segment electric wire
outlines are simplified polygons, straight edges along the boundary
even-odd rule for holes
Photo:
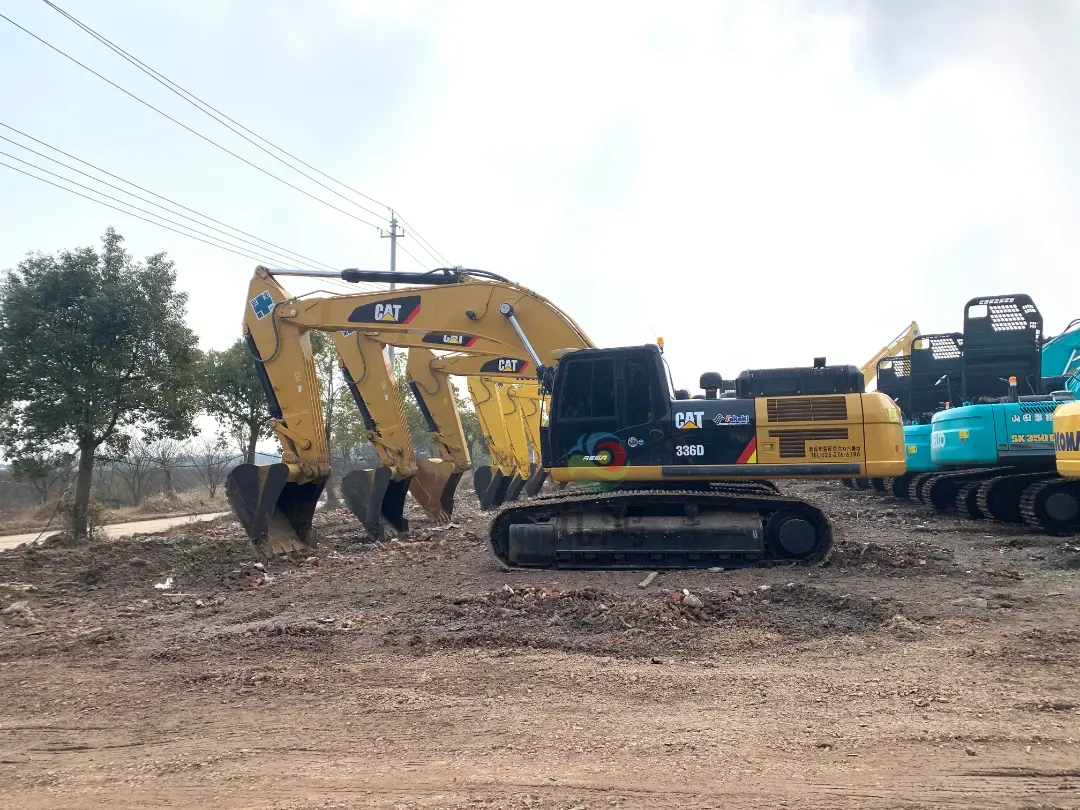
[[[0,155],[4,155],[17,161],[77,187],[84,189],[105,198],[129,207],[135,210],[163,220],[171,224],[194,232],[202,236],[225,244],[231,247],[250,250],[234,243],[163,216],[157,213],[135,205],[125,200],[114,197],[99,190],[73,180],[2,151],[0,151]],[[262,254],[252,252],[261,261],[278,262],[284,260],[288,261],[287,257],[276,255],[271,251],[264,251]],[[0,164],[15,168],[7,164]]]
[[[44,178],[39,177],[23,170],[0,161],[0,165],[58,188],[67,192],[144,221],[185,236],[194,240],[258,262],[262,261],[258,257],[222,246],[199,238],[130,212],[60,185]]]
[[[418,259],[402,245],[399,242],[397,245],[397,249],[401,250],[412,259],[425,270],[430,271],[426,264],[425,264]]]
[[[292,261],[303,260],[332,269],[336,269],[331,265],[300,253],[286,249],[282,246],[259,237],[202,213],[101,168],[101,167],[73,155],[0,121],[0,126],[25,138],[93,169],[98,172],[167,202],[177,207],[190,212],[201,218],[217,224],[295,257]],[[23,149],[88,177],[92,176],[45,154],[32,149],[0,134],[0,138]],[[95,177],[96,182],[107,183]]]
[[[39,36],[20,25],[0,12],[0,18],[10,23],[57,53],[91,73],[131,98],[224,152],[234,157],[262,173],[320,203],[372,228],[380,231],[380,227],[337,206],[311,193],[265,169],[190,127],[99,73]]]
[[[69,193],[153,225],[178,234],[211,247],[254,261],[261,264],[268,261],[272,264],[278,263],[242,250],[235,250],[152,220],[61,185],[45,178],[40,177],[17,167],[0,161],[0,167],[5,167]],[[362,289],[357,289],[358,285],[354,285],[346,282],[328,278],[324,278],[319,280],[334,285],[350,293],[382,291],[382,288],[376,283],[367,281]],[[151,216],[166,219],[152,212],[148,212]],[[65,178],[66,182],[77,184]],[[125,205],[135,207],[121,201]]]
[[[162,74],[69,13],[50,0],[43,0],[46,4],[85,32],[178,96],[208,116],[214,119],[267,154],[350,203],[375,216],[382,216],[327,186],[266,149],[230,125],[230,123],[312,171],[363,198],[396,214],[390,206],[318,169],[287,150],[277,145],[234,119]],[[451,263],[398,214],[399,222],[409,228],[421,248],[437,263],[441,263],[445,266]]]
[[[372,215],[386,219],[383,215],[360,204],[307,174],[268,150],[217,116],[229,118],[190,93],[109,40],[56,5],[48,0],[43,0],[52,8],[92,37],[186,102],[284,165],[298,172],[325,189]],[[200,104],[214,111],[211,113]]]
[[[413,227],[398,213],[394,212],[402,226],[408,228],[420,247],[428,253],[435,262],[444,266],[451,266],[450,262],[426,240],[422,237],[420,233]]]
[[[174,215],[217,232],[269,254],[275,254],[275,251],[268,250],[263,246],[251,241],[237,237],[220,228],[208,225],[192,217],[170,209],[165,206],[81,171],[33,150],[28,150],[48,160],[52,160],[62,166],[87,177],[96,182],[146,203],[163,209]],[[102,195],[110,199],[114,199],[96,189],[77,183],[69,178],[56,173],[0,149],[0,154],[36,169]],[[284,250],[281,254],[275,255],[276,260],[296,261],[296,257],[285,255]],[[329,265],[311,260],[313,264],[321,265],[326,269],[335,269]],[[117,200],[126,204],[131,205],[123,200]],[[1,136],[2,140],[10,140]]]

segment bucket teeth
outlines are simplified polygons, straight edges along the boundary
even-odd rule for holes
[[[456,470],[451,463],[438,459],[417,459],[418,472],[411,482],[409,490],[414,498],[433,520],[448,521],[453,513],[455,493],[462,474]]]
[[[412,477],[394,478],[392,468],[380,467],[373,470],[355,470],[345,475],[341,482],[342,496],[353,513],[373,538],[379,540],[408,530],[408,524],[403,514],[405,499]]]
[[[311,525],[316,506],[325,485],[325,479],[301,484],[288,481],[289,469],[286,464],[257,465],[245,463],[237,466],[228,475],[225,483],[226,495],[232,509],[257,551],[264,556],[270,556],[310,550],[316,546],[316,540]]]
[[[509,482],[503,499],[503,503],[513,502],[517,500],[521,494],[527,482],[527,479],[523,479],[515,472],[511,477]]]
[[[479,466],[474,471],[474,486],[482,510],[489,510],[498,506],[503,503],[511,479],[494,466]]]
[[[538,465],[532,465],[533,467],[530,477],[526,482],[524,490],[526,495],[530,497],[535,497],[542,489],[547,479],[548,475],[547,471]]]

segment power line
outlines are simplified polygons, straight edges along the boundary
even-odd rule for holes
[[[31,163],[1,150],[0,154],[16,160],[24,164],[77,187],[85,189],[93,193],[141,212],[194,232],[202,236],[233,247],[250,250],[234,243],[225,240],[221,238],[176,221],[135,205],[127,201],[114,197],[89,186],[82,184],[56,173]],[[265,255],[255,254],[262,261],[278,262],[284,260],[288,262],[288,258],[270,251],[264,251]]]
[[[251,246],[258,250],[262,250],[268,253],[274,253],[263,246],[251,241],[234,236],[225,230],[201,222],[195,218],[173,210],[151,200],[128,191],[116,185],[107,182],[75,168],[26,147],[16,144],[22,148],[58,164],[87,177],[96,182],[133,197],[138,200],[163,209],[174,215],[193,222],[198,225],[223,234],[228,237]],[[105,196],[101,191],[76,183],[72,179],[57,174],[0,149],[0,155],[3,155],[51,175]],[[285,259],[291,261],[297,260],[292,256],[287,256],[283,253],[275,257],[279,260]],[[313,260],[309,260],[328,269],[334,269],[329,265]],[[0,136],[0,140],[4,140],[13,143],[10,139]],[[125,204],[131,204],[121,200]]]
[[[404,252],[425,270],[431,269],[418,259],[402,245],[399,243],[396,247]]]
[[[268,176],[318,202],[370,227],[379,230],[378,226],[306,191],[297,186],[248,160],[188,126],[177,119],[137,96],[104,76],[4,15],[0,13],[0,17],[56,52],[135,100],[210,144]]]
[[[450,262],[421,236],[418,231],[407,222],[398,213],[398,218],[403,227],[408,227],[413,236],[419,245],[435,262],[447,267],[452,266]]]
[[[382,215],[356,202],[295,167],[216,116],[229,118],[159,73],[59,7],[48,0],[43,1],[52,8],[91,36],[186,102],[230,130],[282,164],[298,172],[325,189],[378,218]],[[210,109],[213,113],[199,106],[201,104]]]
[[[47,5],[114,52],[187,102],[280,162],[354,205],[376,216],[381,216],[348,198],[273,154],[224,122],[230,122],[269,146],[307,168],[361,197],[375,204],[391,210],[390,206],[356,189],[311,165],[294,154],[263,137],[163,75],[49,0],[43,0]],[[440,253],[414,228],[399,216],[401,223],[408,227],[422,248],[438,263],[449,266],[450,262]]]
[[[265,260],[253,255],[228,248],[199,238],[130,212],[68,188],[0,161],[0,165],[75,195],[128,215],[203,243],[257,262],[261,262]]]
[[[333,266],[288,249],[211,217],[105,170],[98,166],[75,156],[0,121],[0,126],[21,136],[93,169],[98,172],[149,194],[209,221],[282,251],[297,258],[330,268]],[[32,149],[0,134],[0,138],[24,149],[86,176],[92,176],[53,158]],[[97,178],[92,178],[99,182],[105,182]]]

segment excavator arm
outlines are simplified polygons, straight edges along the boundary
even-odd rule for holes
[[[456,352],[436,357],[429,354],[425,371],[434,377],[464,376],[493,462],[490,467],[479,467],[474,470],[474,487],[482,508],[488,509],[517,498],[523,490],[532,496],[538,492],[544,480],[538,463],[541,457],[539,439],[540,418],[539,387],[531,362],[522,356],[489,357]],[[520,397],[523,391],[531,392],[532,399]],[[410,368],[414,367],[413,350],[410,350]]]
[[[919,336],[921,332],[917,322],[912,321],[907,328],[895,337],[891,342],[875,353],[867,363],[863,364],[860,369],[864,378],[864,387],[869,385],[876,377],[876,371],[878,362],[888,356],[907,356],[910,350],[911,341]]]
[[[572,319],[547,300],[528,289],[489,274],[449,270],[418,274],[398,274],[350,270],[332,274],[315,271],[272,271],[260,266],[251,280],[244,315],[244,331],[268,398],[273,428],[283,446],[282,462],[272,465],[240,465],[229,474],[225,487],[232,507],[256,547],[275,551],[296,550],[312,545],[311,518],[330,471],[329,448],[325,437],[317,381],[307,331],[376,333],[399,347],[449,334],[462,339],[459,345],[500,356],[520,357],[524,351],[539,372],[554,363],[558,350],[593,346],[590,340]],[[292,297],[277,279],[287,274],[340,278],[346,281],[411,282],[422,286],[353,295]],[[379,460],[394,458],[388,450]]]
[[[535,462],[532,466],[531,474],[525,485],[524,490],[527,495],[534,496],[540,491],[547,476],[546,472],[541,465],[542,456],[540,441],[540,431],[544,409],[544,401],[537,381],[518,383],[508,389],[508,396],[517,403],[519,415],[522,421],[527,440]]]
[[[368,438],[374,447],[379,460],[379,466],[373,470],[353,470],[342,477],[341,490],[346,503],[374,537],[380,538],[408,528],[403,512],[406,495],[418,470],[418,461],[409,431],[403,403],[393,376],[383,344],[359,332],[344,330],[332,334],[346,384],[363,420]]]

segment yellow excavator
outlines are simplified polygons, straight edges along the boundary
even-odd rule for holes
[[[474,469],[475,491],[484,510],[516,498],[525,485],[532,482],[526,426],[514,400],[507,397],[528,361],[520,357],[477,355],[456,352],[438,358],[430,349],[416,344],[434,342],[431,334],[390,336],[367,328],[333,333],[342,372],[378,457],[379,467],[351,471],[342,478],[341,490],[346,503],[373,536],[380,537],[408,529],[403,513],[407,491],[434,520],[448,519],[452,513],[456,489],[463,473],[470,469],[471,461],[449,376],[467,376],[482,430],[493,464]],[[423,458],[415,454],[399,394],[382,350],[389,344],[409,347],[406,377],[439,457]],[[473,344],[454,335],[454,342],[445,345]],[[530,418],[538,428],[539,413],[530,413]]]
[[[332,333],[348,386],[364,420],[380,461],[377,470],[357,470],[342,478],[342,496],[374,536],[408,529],[403,516],[405,497],[417,477],[413,495],[432,513],[439,503],[447,513],[452,506],[452,490],[470,463],[464,441],[452,441],[463,435],[447,382],[437,380],[420,352],[406,368],[419,396],[425,390],[446,393],[423,396],[428,414],[435,418],[440,459],[417,459],[406,424],[403,406],[382,348],[387,344],[413,349],[447,348],[488,356],[474,371],[481,375],[515,377],[529,370],[535,376],[536,363],[508,321],[491,307],[521,307],[540,328],[535,347],[550,364],[555,349],[593,345],[571,317],[537,294],[506,282],[449,271],[421,274],[423,286],[411,290],[328,297],[291,297],[271,271],[261,266],[251,280],[243,330],[270,404],[271,421],[284,450],[282,465],[240,465],[230,477],[234,512],[264,536],[291,534],[273,530],[294,521],[304,537],[328,474],[329,460],[325,440],[311,435],[322,428],[322,414],[314,412],[310,399],[317,389],[309,374],[310,342],[305,333],[312,328]],[[338,276],[347,280],[400,281],[403,274],[345,270]],[[275,511],[263,496],[276,488],[283,506]],[[509,301],[492,299],[498,286],[517,291]],[[316,271],[287,271],[294,274],[326,276]],[[478,329],[479,324],[497,325],[492,333]]]
[[[746,370],[734,380],[732,393],[718,373],[702,374],[703,399],[674,391],[659,345],[595,349],[575,322],[535,292],[493,274],[457,268],[411,274],[348,270],[333,275],[347,281],[397,282],[411,285],[391,291],[329,297],[291,297],[276,278],[288,274],[328,276],[320,271],[273,271],[259,266],[250,284],[244,330],[266,390],[274,429],[284,449],[280,464],[237,466],[225,485],[232,508],[257,548],[271,552],[302,550],[312,544],[311,517],[330,470],[308,329],[337,332],[370,328],[399,337],[436,331],[475,336],[476,345],[504,357],[527,353],[549,403],[548,423],[540,429],[541,462],[554,481],[588,484],[587,491],[567,491],[503,506],[491,520],[489,548],[505,564],[524,567],[677,568],[821,560],[830,552],[833,534],[827,517],[809,502],[778,494],[773,478],[898,477],[905,469],[902,426],[896,404],[880,392],[863,393],[863,376],[856,366],[827,366],[823,357],[807,368]]]
[[[1055,499],[1054,509],[1065,519],[1061,523],[1062,533],[1074,533],[1080,530],[1080,400],[1059,405],[1054,411],[1052,425],[1056,467],[1061,479],[1053,482],[1043,491],[1039,493],[1040,497]]]
[[[868,387],[876,377],[878,362],[887,357],[899,357],[906,356],[909,352],[911,342],[921,334],[918,324],[913,320],[906,329],[899,334],[891,341],[872,356],[870,360],[863,364],[860,369],[864,379],[864,387]]]

